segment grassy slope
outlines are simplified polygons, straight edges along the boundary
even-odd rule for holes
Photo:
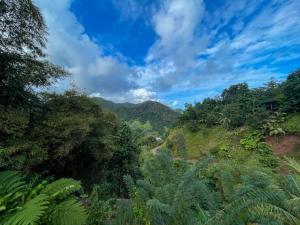
[[[205,128],[199,131],[194,133],[190,132],[187,128],[176,128],[171,131],[169,137],[171,137],[177,132],[178,132],[184,135],[186,141],[188,152],[188,158],[193,159],[199,158],[203,154],[208,152],[213,151],[218,148],[223,147],[230,149],[230,150],[238,152],[239,140],[243,133],[242,129],[237,129],[232,131],[228,131],[223,128],[219,126],[217,127],[209,128]],[[289,116],[283,126],[285,131],[287,132],[287,136],[292,134],[300,138],[300,113],[296,113]],[[287,155],[300,159],[300,146],[295,145],[294,149]],[[283,139],[279,139],[279,143],[280,145]]]
[[[177,132],[179,132],[183,134],[185,138],[188,151],[188,156],[193,159],[198,158],[203,154],[221,147],[228,147],[235,148],[235,146],[239,145],[239,136],[240,130],[228,131],[219,126],[217,127],[209,128],[205,128],[197,132],[192,133],[186,128],[177,128],[172,130],[169,136],[170,137]]]

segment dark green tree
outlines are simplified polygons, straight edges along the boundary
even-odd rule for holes
[[[115,193],[119,196],[126,196],[126,190],[124,180],[123,180],[125,175],[129,175],[135,179],[139,177],[139,161],[138,157],[139,157],[140,150],[137,144],[133,142],[133,139],[131,131],[129,127],[126,123],[122,123],[120,126],[117,138],[117,147],[113,154],[113,156],[109,163],[109,168],[110,173],[108,173],[108,182],[112,182],[114,189]]]
[[[0,3],[0,64],[1,71],[0,86],[0,104],[5,106],[10,105],[20,106],[28,102],[32,92],[32,87],[41,87],[49,85],[53,81],[66,75],[65,71],[59,67],[56,66],[45,59],[44,49],[46,41],[46,26],[42,16],[38,8],[33,4],[31,0],[2,0]]]
[[[297,70],[289,75],[287,79],[283,84],[283,91],[286,98],[285,105],[285,110],[288,112],[299,112],[300,108],[300,69]]]
[[[57,79],[64,77],[66,73],[63,69],[47,61],[43,52],[46,42],[46,26],[39,10],[30,0],[1,0],[0,3],[0,116],[0,153],[3,140],[18,143],[31,128],[35,112],[40,107],[40,100],[34,92],[33,88],[47,86]],[[11,152],[20,151],[17,149],[10,149]]]

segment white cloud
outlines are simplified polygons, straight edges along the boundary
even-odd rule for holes
[[[40,7],[45,18],[49,34],[47,48],[47,53],[52,61],[63,66],[72,73],[73,82],[88,93],[99,92],[109,95],[111,93],[117,93],[121,95],[128,92],[132,89],[136,89],[138,87],[135,81],[136,75],[135,70],[129,67],[122,57],[112,56],[104,56],[100,46],[95,43],[85,32],[84,27],[80,24],[75,16],[70,10],[71,0],[50,0],[52,1],[37,0],[36,3]]]
[[[300,52],[289,52],[296,46],[300,47],[300,0],[278,0],[274,1],[262,0],[250,0],[224,1],[209,11],[207,4],[209,0],[172,0],[156,1],[161,3],[158,9],[152,4],[148,7],[145,3],[137,0],[111,1],[123,12],[121,17],[127,21],[141,17],[150,22],[158,38],[150,47],[143,66],[129,66],[126,60],[126,56],[103,55],[102,47],[95,43],[85,32],[84,28],[70,10],[71,0],[54,0],[48,1],[36,0],[42,10],[49,28],[49,34],[48,53],[53,61],[64,66],[73,73],[74,82],[91,93],[120,102],[128,101],[133,102],[138,102],[157,98],[162,93],[193,89],[199,90],[225,87],[234,83],[248,81],[254,86],[265,82],[272,76],[281,78],[282,74],[277,72],[276,63],[300,58]],[[171,104],[181,104],[174,100]],[[264,67],[258,63],[265,63]],[[204,93],[216,93],[207,91]],[[67,86],[64,82],[62,86]]]
[[[139,103],[150,100],[157,101],[157,100],[155,97],[156,93],[148,90],[144,88],[139,88],[135,89],[132,89],[122,95],[120,95],[117,93],[112,93],[108,94],[97,92],[91,94],[90,96],[95,97],[101,97],[107,99],[109,99],[115,102],[126,102]]]
[[[152,74],[153,78],[156,79],[153,83],[154,87],[158,89],[167,89],[175,85],[182,74],[188,73],[192,68],[195,63],[195,58],[203,48],[205,42],[205,38],[198,38],[195,33],[197,25],[201,22],[203,11],[203,7],[202,0],[171,0],[163,2],[160,10],[154,15],[152,20],[154,29],[159,38],[150,49],[146,58],[147,66],[147,74]]]
[[[176,107],[178,104],[179,103],[178,100],[175,100],[170,104],[174,107]]]

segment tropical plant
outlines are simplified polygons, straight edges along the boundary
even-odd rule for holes
[[[240,144],[242,148],[243,149],[250,152],[255,154],[264,165],[272,167],[276,167],[277,165],[277,157],[273,154],[272,150],[266,142],[264,142],[262,133],[258,131],[253,131],[255,132],[249,132],[245,134],[243,138],[240,139]]]
[[[286,159],[286,163],[293,170],[287,175],[274,173],[270,168],[264,166],[253,157],[244,162],[238,162],[231,160],[222,160],[217,162],[211,157],[201,160],[190,167],[181,160],[180,166],[166,153],[162,153],[145,162],[143,169],[144,179],[135,182],[129,177],[125,177],[127,187],[131,198],[117,202],[116,216],[111,222],[115,225],[127,224],[134,225],[203,225],[242,225],[254,224],[267,225],[271,224],[278,225],[299,225],[300,221],[299,199],[300,173],[300,164],[294,160]]]
[[[271,136],[285,135],[285,132],[282,127],[283,122],[284,122],[286,117],[286,113],[276,112],[268,118],[263,126],[263,128],[264,132]]]
[[[80,182],[72,179],[60,179],[49,183],[46,179],[40,182],[35,179],[29,179],[15,171],[4,171],[0,173],[0,224],[7,225],[36,225],[40,224],[59,225],[84,225],[86,221],[87,215],[85,208],[73,194],[81,192],[81,187]]]

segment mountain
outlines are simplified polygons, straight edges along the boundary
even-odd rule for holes
[[[93,98],[95,102],[99,103],[105,110],[111,111],[117,114],[120,118],[128,121],[137,119],[143,122],[149,121],[152,125],[153,129],[163,134],[164,127],[170,127],[177,119],[180,114],[167,106],[158,102],[152,101],[148,101],[141,103],[136,104],[130,103],[117,103],[97,97],[98,98]]]

